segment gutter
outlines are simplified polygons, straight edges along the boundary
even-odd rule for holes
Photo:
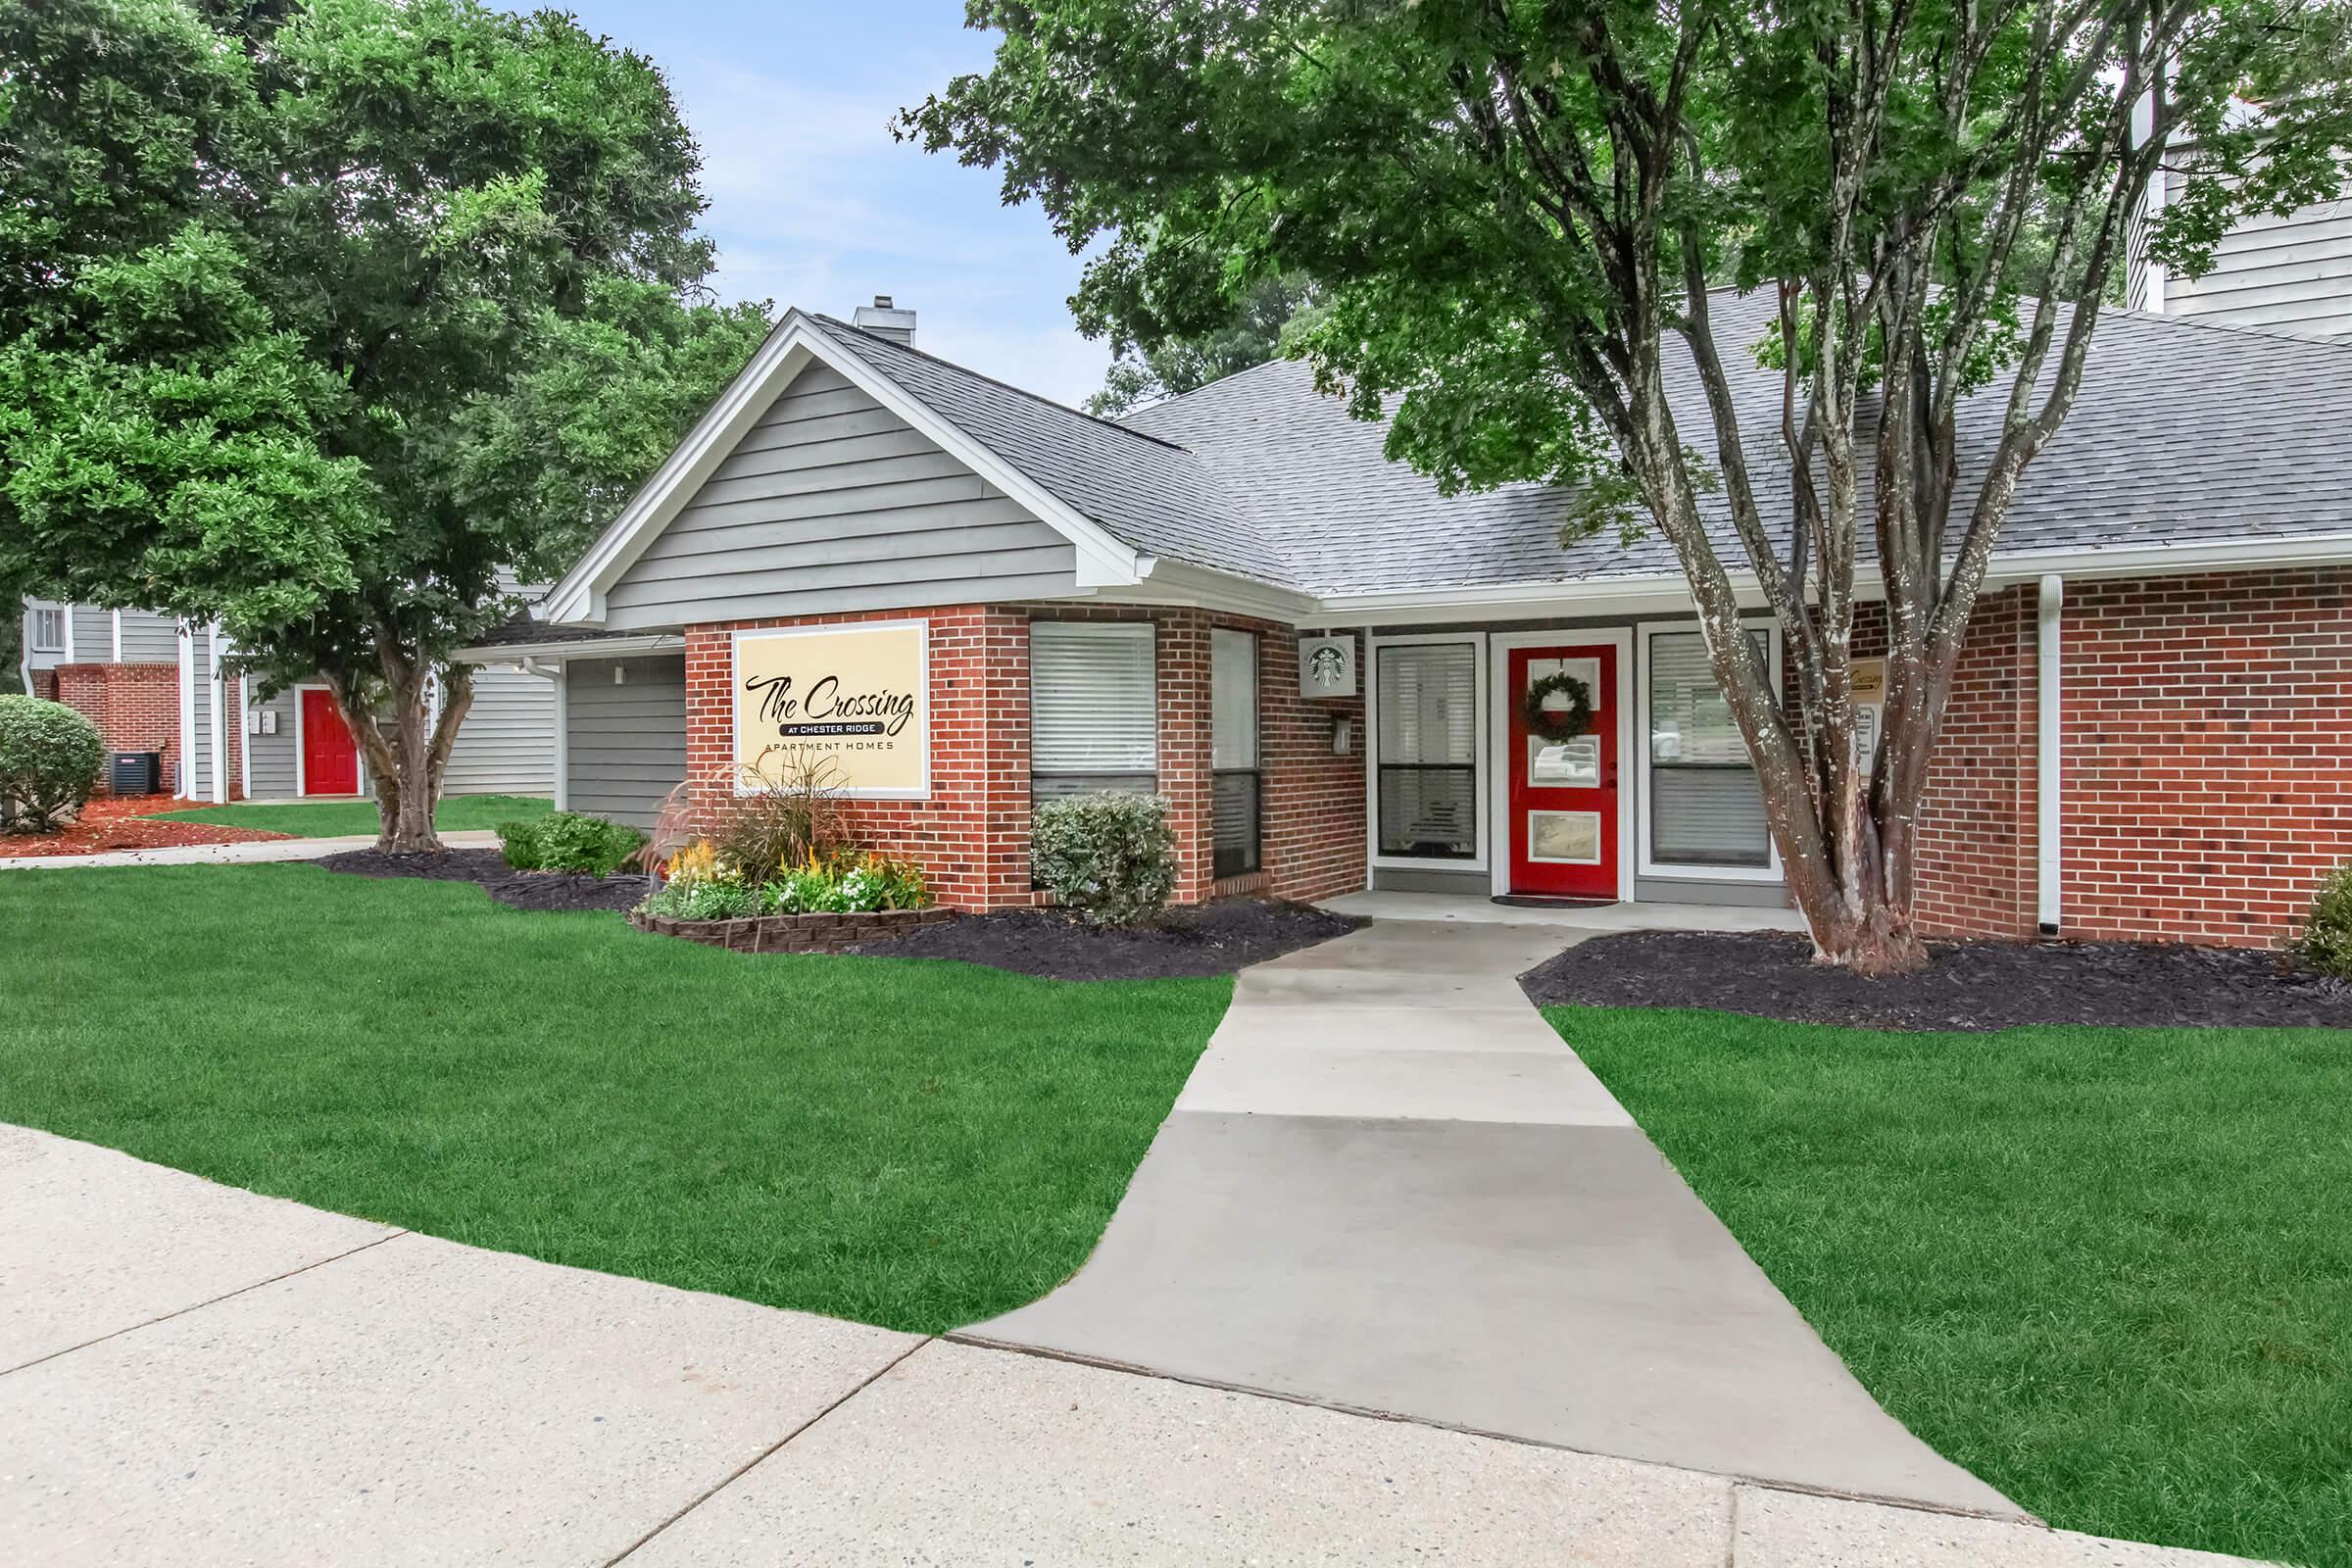
[[[458,650],[451,657],[456,660],[476,664],[519,664],[527,670],[533,662],[544,661],[562,662],[570,659],[682,650],[685,644],[683,632],[661,632],[619,637],[584,637],[565,641],[544,641],[504,645],[478,645]]]

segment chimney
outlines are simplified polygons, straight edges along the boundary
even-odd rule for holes
[[[855,313],[853,324],[860,330],[909,347],[913,347],[916,314],[913,310],[896,308],[891,295],[874,295],[872,306],[859,306]]]

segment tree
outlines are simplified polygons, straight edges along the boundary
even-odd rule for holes
[[[1075,304],[1081,324],[1150,345],[1216,323],[1256,279],[1309,276],[1328,314],[1300,349],[1366,417],[1396,400],[1387,449],[1452,490],[1538,479],[1575,488],[1575,530],[1638,511],[1667,538],[1690,584],[1714,670],[1756,763],[1774,840],[1822,959],[1881,973],[1925,959],[1912,909],[1916,830],[1929,759],[1971,611],[2020,481],[2066,418],[2128,232],[2161,158],[2184,158],[2201,177],[2147,236],[2176,269],[2197,270],[2232,214],[2333,195],[2347,120],[2344,0],[1836,0],[1821,6],[1555,0],[974,0],[970,23],[1004,31],[994,62],[901,117],[902,132],[1001,172],[1007,200],[1038,199],[1072,248],[1096,247]],[[1767,348],[1786,375],[1778,429],[1743,429],[1726,367],[1751,345],[1718,340],[1714,289],[1767,290],[1779,313]],[[1858,572],[1883,578],[1888,640],[1883,741],[1867,773],[1858,764],[1852,677]],[[1796,694],[1788,700],[1739,616],[1742,595],[1762,600],[1783,627]],[[1703,430],[1682,429],[1666,397],[1670,356],[1687,358],[1706,395]],[[1964,433],[1960,403],[1983,389],[1999,413]]]
[[[513,17],[469,0],[59,0],[0,11],[0,581],[19,575],[74,600],[218,619],[266,687],[323,678],[370,763],[386,849],[430,850],[442,771],[470,701],[470,674],[452,655],[518,607],[513,589],[566,563],[748,355],[766,325],[760,309],[702,303],[711,249],[697,233],[699,156],[658,70],[551,11]]]
[[[1147,349],[1131,341],[1119,341],[1102,389],[1084,402],[1086,413],[1112,418],[1144,404],[1182,394],[1280,356],[1287,332],[1301,330],[1316,318],[1311,288],[1300,278],[1277,276],[1253,281],[1224,322],[1202,333],[1166,337]]]

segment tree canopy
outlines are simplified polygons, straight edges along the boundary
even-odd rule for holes
[[[1182,394],[1281,356],[1287,338],[1304,330],[1316,317],[1311,286],[1297,278],[1277,275],[1252,282],[1224,322],[1195,334],[1172,334],[1146,348],[1131,341],[1120,342],[1102,390],[1085,401],[1086,412],[1112,417],[1145,404]]]
[[[0,15],[0,575],[97,606],[142,606],[220,622],[245,664],[272,683],[324,675],[373,763],[389,835],[429,845],[431,805],[470,682],[449,656],[514,610],[511,586],[560,570],[748,355],[767,325],[762,308],[710,303],[697,151],[658,69],[552,11],[514,16],[469,0],[310,0],[297,6],[179,0],[56,0]],[[441,724],[427,728],[428,687],[439,682]]]
[[[991,71],[958,77],[901,121],[905,133],[1001,172],[1007,201],[1037,200],[1088,266],[1074,304],[1081,325],[1144,347],[1215,328],[1265,278],[1311,279],[1323,315],[1294,345],[1360,416],[1389,416],[1388,451],[1452,490],[1539,480],[1563,486],[1566,530],[1638,515],[1667,538],[1690,584],[1715,673],[1755,760],[1780,858],[1824,957],[1875,969],[1920,962],[1910,886],[1925,770],[1966,624],[2018,483],[2070,411],[2101,307],[2135,236],[2176,269],[2198,270],[2234,215],[2337,194],[2347,134],[2347,5],[2339,0],[1838,0],[1812,5],[1630,0],[973,0],[970,24],[1002,32]],[[1758,346],[1716,340],[1720,289],[1768,291],[1779,322],[1764,347],[1786,376],[1778,428],[1743,429],[1728,368]],[[1885,741],[1863,766],[1852,686],[1857,594],[1880,578],[1888,625]],[[1780,619],[1793,671],[1792,702],[1739,617],[1759,602]],[[1964,473],[1957,410],[1973,392],[2007,388]],[[1699,429],[1684,429],[1666,394],[1670,368],[1684,365],[1705,392]],[[2199,176],[2151,221],[2142,198],[2167,159]]]

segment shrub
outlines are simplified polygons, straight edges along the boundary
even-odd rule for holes
[[[715,920],[752,916],[763,911],[762,890],[731,877],[711,880],[668,880],[647,900],[643,907],[653,914],[683,920]]]
[[[103,740],[94,723],[67,705],[26,696],[0,696],[0,824],[14,832],[51,832],[62,826],[61,818],[85,804],[94,788],[103,758]]]
[[[1144,923],[1161,911],[1174,888],[1176,873],[1175,840],[1167,821],[1169,804],[1161,797],[1105,791],[1050,801],[1036,810],[1032,832],[1033,877],[1091,924],[1123,926]]]
[[[681,920],[723,919],[755,914],[869,911],[925,907],[930,899],[920,870],[912,864],[879,856],[845,857],[828,863],[811,858],[801,866],[760,882],[725,860],[707,839],[685,847],[672,858],[669,880],[642,906],[648,912]]]
[[[2311,968],[2352,982],[2352,865],[2336,869],[2324,881],[2316,897],[2305,927],[2296,944],[2299,956]]]
[[[740,868],[749,879],[765,880],[788,870],[804,867],[811,860],[830,865],[852,850],[838,769],[828,757],[788,757],[776,764],[773,775],[761,769],[768,760],[764,754],[760,763],[745,769],[744,778],[754,790],[726,809],[714,838],[719,858]]]
[[[502,823],[497,828],[506,864],[516,869],[567,871],[606,877],[617,869],[647,841],[645,835],[632,827],[583,813],[555,812],[539,818]]]

